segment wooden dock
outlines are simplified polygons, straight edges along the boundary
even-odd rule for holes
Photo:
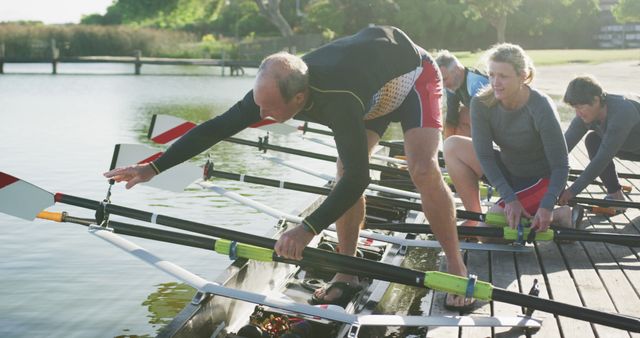
[[[218,67],[222,68],[222,75],[225,76],[225,68],[229,68],[229,76],[244,75],[244,68],[257,68],[261,61],[248,61],[220,59],[193,59],[163,58],[143,57],[139,55],[128,57],[124,56],[120,57],[116,56],[95,56],[73,57],[59,57],[35,59],[6,58],[2,57],[2,49],[0,49],[0,74],[4,74],[4,65],[11,63],[48,63],[52,65],[52,74],[57,74],[57,65],[63,63],[106,63],[131,64],[133,67],[133,73],[137,75],[141,75],[141,69],[143,65],[163,65],[186,66],[195,66]]]
[[[563,244],[545,242],[532,245],[534,249],[531,253],[518,253],[469,251],[464,254],[470,272],[498,287],[527,294],[536,278],[540,283],[540,297],[580,306],[615,313],[636,316],[640,315],[640,262],[639,249],[616,245],[591,242],[578,242]],[[538,337],[577,337],[581,338],[600,337],[640,337],[639,334],[537,311],[532,315],[543,320],[542,329],[532,336]],[[640,210],[628,208],[625,213],[610,218],[587,213],[579,228],[594,231],[640,234]],[[429,329],[426,337],[527,337],[531,335],[519,329],[487,328],[451,328],[439,327]],[[486,302],[476,305],[473,315],[513,316],[523,314],[523,309],[517,306],[496,302]],[[424,302],[431,304],[431,315],[459,315],[443,308],[444,294],[437,292]],[[584,168],[589,161],[582,142],[570,154],[570,168]],[[640,173],[640,163],[616,160],[616,167],[619,172]],[[635,202],[640,202],[640,180],[621,180],[621,184],[632,186],[632,191],[626,195]],[[603,198],[606,193],[601,186],[591,185],[580,196],[598,198]]]

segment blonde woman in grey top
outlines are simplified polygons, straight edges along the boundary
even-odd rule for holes
[[[575,78],[569,83],[563,100],[575,109],[576,115],[564,135],[570,152],[586,134],[585,142],[590,162],[578,178],[560,197],[559,204],[564,205],[579,193],[599,175],[607,191],[605,199],[624,200],[624,196],[618,178],[613,161],[613,157],[640,162],[640,97],[631,95],[625,96],[606,93],[594,77],[590,76],[581,76]]]
[[[529,86],[534,76],[533,63],[519,46],[511,44],[500,44],[488,51],[488,70],[490,85],[471,101],[472,138],[457,136],[447,139],[444,146],[446,166],[466,210],[481,211],[477,180],[484,176],[499,191],[501,198],[489,211],[503,212],[512,228],[517,227],[521,217],[533,218],[531,227],[537,231],[545,231],[552,222],[564,226],[571,226],[571,208],[563,207],[553,212],[555,202],[565,186],[569,171],[567,150],[555,106],[549,97]],[[494,142],[500,149],[494,149]]]

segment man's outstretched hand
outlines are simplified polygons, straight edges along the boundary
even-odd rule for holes
[[[127,182],[126,189],[129,189],[139,183],[146,182],[152,179],[156,174],[155,170],[151,166],[148,162],[143,164],[139,164],[126,167],[118,168],[114,169],[103,174],[106,178],[115,180],[115,182]]]

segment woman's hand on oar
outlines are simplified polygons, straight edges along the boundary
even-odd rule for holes
[[[505,215],[508,223],[511,228],[516,229],[519,222],[520,224],[521,217],[531,218],[532,217],[517,199],[511,202],[506,203],[504,210]]]
[[[553,218],[552,211],[545,208],[538,208],[538,209],[531,223],[531,231],[535,230],[537,232],[541,232],[546,231],[550,226]]]
[[[575,196],[571,190],[565,189],[561,194],[558,200],[557,204],[561,206],[566,205],[568,204],[570,200],[572,200]]]
[[[139,183],[150,181],[157,173],[150,163],[143,163],[120,168],[114,169],[103,174],[107,179],[112,179],[116,182],[120,182],[124,181],[127,182],[126,189],[129,189]]]

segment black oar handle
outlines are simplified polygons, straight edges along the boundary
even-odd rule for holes
[[[550,300],[510,291],[494,287],[492,295],[492,300],[497,301],[504,302],[528,308],[534,308],[537,310],[586,321],[593,323],[609,326],[620,329],[635,332],[640,332],[640,319],[633,317],[594,310],[581,306],[577,306]]]
[[[272,239],[186,220],[163,215],[154,215],[153,213],[112,204],[105,204],[97,201],[65,194],[57,193],[54,199],[58,202],[94,210],[103,209],[106,213],[122,216],[147,222],[153,221],[157,224],[214,237],[222,238],[269,249],[273,249],[276,241]],[[323,250],[306,247],[303,252],[303,258],[313,263],[328,264],[336,267],[336,271],[344,271],[348,273],[356,271],[365,273],[375,279],[390,281],[407,285],[424,287],[424,272],[414,270],[383,263],[370,261],[360,258],[331,253]]]

